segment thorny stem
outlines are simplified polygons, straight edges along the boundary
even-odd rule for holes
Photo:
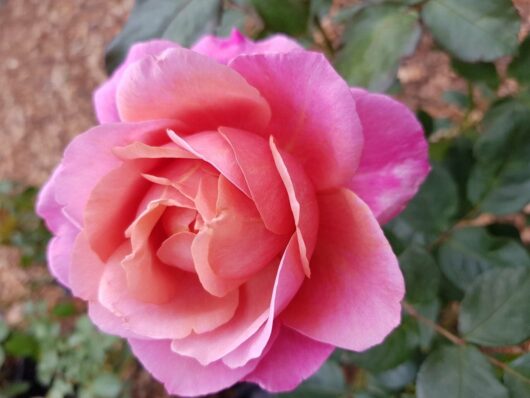
[[[456,345],[463,346],[468,344],[466,341],[438,324],[420,314],[410,303],[403,302],[403,308],[409,315],[428,326],[447,339]],[[486,354],[487,349],[481,348],[481,350],[490,363],[502,369],[506,372],[511,374],[521,380],[526,384],[530,384],[530,379],[496,358]]]

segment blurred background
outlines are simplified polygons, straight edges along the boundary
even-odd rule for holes
[[[61,157],[62,151],[72,138],[96,123],[92,106],[91,91],[106,79],[105,51],[110,42],[121,32],[134,5],[134,0],[0,0],[0,350],[0,398],[45,396],[50,397],[166,397],[162,387],[137,365],[123,342],[116,338],[100,335],[85,317],[83,304],[73,298],[52,280],[46,269],[44,255],[48,234],[33,213],[35,195]],[[248,36],[259,37],[281,31],[296,37],[307,47],[325,52],[335,63],[340,72],[353,84],[387,92],[405,102],[417,112],[433,144],[432,157],[445,151],[444,142],[460,135],[462,131],[477,130],[491,104],[498,99],[517,95],[521,83],[507,72],[512,56],[493,56],[485,63],[477,66],[458,56],[458,52],[436,37],[435,23],[425,29],[425,22],[398,29],[387,47],[393,48],[371,64],[367,73],[356,70],[351,59],[357,56],[370,56],[351,49],[347,45],[368,32],[384,32],[387,28],[378,23],[377,16],[368,15],[362,8],[391,2],[394,7],[408,7],[406,13],[419,13],[424,2],[411,0],[371,1],[352,0],[312,1],[310,11],[304,11],[308,1],[270,1],[266,7],[259,1],[223,1],[226,18],[216,32],[227,35],[232,25],[239,26]],[[467,225],[507,230],[527,249],[530,242],[530,231],[527,226],[530,210],[528,206],[508,214],[486,211],[466,221]],[[530,29],[530,0],[513,0],[519,19],[516,27],[519,41],[523,41]],[[250,386],[241,386],[218,395],[224,397],[266,396]],[[355,366],[345,366],[339,372],[349,383],[354,380]],[[354,395],[361,397],[394,397],[414,396],[414,390],[403,390],[407,395]],[[300,392],[300,397],[345,396],[333,390],[327,395]],[[107,70],[115,60],[119,40],[114,42],[114,52],[107,55]],[[280,9],[290,3],[287,16],[274,14],[274,7]],[[324,380],[334,380],[336,369],[325,369]],[[397,17],[400,22],[408,16],[404,14]],[[368,29],[359,26],[367,22]]]

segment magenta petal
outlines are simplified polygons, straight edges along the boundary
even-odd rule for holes
[[[171,350],[169,340],[149,340],[129,339],[130,346],[134,354],[151,374],[165,385],[166,390],[171,394],[177,394],[181,396],[197,396],[212,393],[229,387],[242,379],[256,367],[257,361],[249,363],[243,367],[231,369],[219,361],[213,363],[207,366],[202,365],[194,359],[181,356]]]
[[[148,56],[154,56],[160,54],[166,49],[178,47],[178,44],[165,40],[154,40],[135,44],[131,47],[127,56],[123,63],[115,70],[111,77],[95,90],[93,100],[97,118],[100,123],[106,123],[119,122],[120,120],[116,104],[116,93],[118,84],[122,77],[124,71],[127,66],[135,62]]]
[[[68,221],[62,211],[62,205],[56,201],[56,184],[58,176],[62,169],[61,163],[53,172],[50,178],[39,192],[36,205],[36,213],[45,220],[47,228],[54,233],[57,233],[59,229],[64,223]]]
[[[274,35],[267,39],[255,42],[246,38],[240,31],[234,28],[229,37],[224,38],[211,35],[203,36],[191,49],[201,54],[211,57],[224,64],[226,64],[235,57],[245,54],[272,53],[283,53],[303,49],[298,43],[283,35]]]
[[[245,380],[259,384],[263,388],[270,392],[281,392],[290,391],[294,389],[304,380],[316,372],[334,350],[333,346],[315,341],[302,335],[295,331],[286,327],[282,327],[278,336],[270,349],[261,359],[258,365],[254,371],[244,378]]]
[[[406,106],[385,95],[369,93],[358,89],[351,90],[356,100],[357,108],[363,128],[365,140],[364,148],[359,166],[353,179],[348,186],[368,204],[380,223],[385,223],[398,214],[415,194],[430,170],[428,159],[428,146],[424,136],[422,127],[413,114]]]
[[[282,315],[282,319],[285,324],[310,338],[340,347],[356,351],[361,351],[381,342],[401,321],[401,303],[404,293],[404,281],[396,258],[377,221],[366,204],[353,193],[344,188],[323,193],[318,196],[321,214],[318,241],[311,263],[312,278],[305,281],[298,294]]]
[[[360,159],[363,143],[363,137],[360,122],[356,112],[355,102],[346,83],[335,71],[322,54],[304,51],[296,51],[284,54],[244,55],[233,60],[230,66],[237,71],[253,86],[257,89],[270,105],[272,117],[264,136],[273,135],[279,148],[293,155],[302,165],[318,190],[346,185],[352,179]]]

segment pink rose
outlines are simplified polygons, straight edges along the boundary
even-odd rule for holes
[[[400,212],[428,173],[427,148],[419,123],[403,105],[385,96],[349,88],[320,53],[306,51],[287,38],[280,36],[254,43],[235,31],[229,39],[205,37],[190,51],[168,41],[154,41],[133,45],[123,65],[95,93],[95,108],[101,124],[78,136],[66,149],[63,160],[41,192],[37,209],[55,235],[48,248],[50,271],[77,296],[87,301],[91,319],[101,330],[127,338],[136,357],[171,393],[190,396],[214,392],[243,380],[257,383],[269,391],[289,391],[317,370],[336,346],[359,352],[379,343],[399,324],[404,285],[398,263],[379,225]]]

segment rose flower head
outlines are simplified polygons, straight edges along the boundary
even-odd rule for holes
[[[420,124],[405,106],[386,96],[350,88],[321,54],[308,51],[282,35],[254,43],[235,30],[229,38],[204,37],[190,50],[160,39],[133,45],[125,61],[95,93],[95,109],[101,124],[76,137],[66,148],[63,159],[40,193],[37,209],[54,235],[47,252],[51,273],[77,297],[87,301],[90,318],[102,331],[127,338],[136,357],[173,395],[196,396],[224,389],[239,381],[251,381],[272,392],[291,390],[318,369],[336,347],[360,352],[381,342],[400,322],[404,283],[396,258],[380,226],[401,211],[429,172],[426,143]]]

